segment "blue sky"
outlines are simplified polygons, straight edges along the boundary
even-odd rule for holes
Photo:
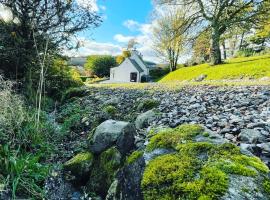
[[[152,48],[152,43],[151,39],[152,29],[151,15],[153,8],[152,0],[77,0],[79,4],[83,5],[86,2],[93,4],[93,10],[94,10],[101,14],[104,19],[100,26],[93,30],[85,31],[77,35],[82,47],[77,51],[68,52],[70,56],[87,56],[93,54],[104,54],[117,55],[121,54],[122,50],[131,38],[135,38],[138,43],[138,50],[144,55],[145,59],[152,61],[157,61],[157,57]]]
[[[152,10],[152,4],[150,0],[100,0],[97,2],[101,7],[105,6],[105,10],[100,9],[105,17],[104,21],[99,28],[93,31],[93,39],[99,42],[115,42],[114,36],[118,34],[129,35],[134,35],[138,34],[138,31],[132,31],[127,28],[124,24],[127,20],[133,20],[142,24],[146,23],[149,19],[149,15]]]

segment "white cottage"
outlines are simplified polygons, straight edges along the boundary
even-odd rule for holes
[[[131,51],[131,57],[125,59],[123,63],[119,66],[117,67],[111,68],[110,73],[110,81],[123,82],[144,82],[148,81],[149,77],[149,68],[142,58],[136,50]]]

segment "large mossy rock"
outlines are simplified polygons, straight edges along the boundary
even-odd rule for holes
[[[107,194],[107,192],[110,186],[113,182],[115,176],[118,170],[121,165],[121,153],[114,147],[107,150],[100,154],[91,171],[89,182],[87,184],[87,189],[90,193],[94,193],[99,195],[105,198]]]
[[[85,153],[80,153],[75,156],[71,159],[66,162],[63,166],[65,171],[69,171],[74,177],[74,181],[79,182],[83,182],[87,180],[89,176],[89,173],[93,164],[93,162],[94,156],[89,152],[83,152]]]
[[[270,190],[269,169],[259,158],[242,154],[239,147],[229,143],[221,138],[212,133],[206,133],[204,128],[197,125],[183,125],[173,129],[167,129],[159,132],[151,137],[143,155],[138,153],[128,158],[129,162],[119,173],[117,190],[118,194],[118,199],[154,200],[158,199],[171,200],[183,199],[194,200],[215,200],[220,199],[224,200],[243,199],[249,199],[253,200],[257,199],[266,200],[270,198],[269,192]],[[154,156],[147,160],[146,155],[159,149],[168,151],[159,151],[165,153]],[[136,181],[131,179],[136,176]]]
[[[109,148],[113,146],[116,146],[119,151],[123,154],[125,154],[134,148],[135,135],[136,131],[134,126],[130,123],[121,121],[107,120],[98,126],[94,134],[90,139],[90,151],[94,153],[95,154],[99,154]]]

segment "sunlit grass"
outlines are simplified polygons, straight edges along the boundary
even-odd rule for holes
[[[161,83],[173,81],[177,81],[192,80],[199,76],[203,74],[207,75],[206,81],[207,80],[241,79],[243,78],[258,79],[262,77],[270,77],[270,55],[266,55],[262,56],[258,56],[241,58],[236,58],[228,60],[223,64],[215,66],[211,66],[208,64],[204,64],[196,66],[191,67],[187,67],[181,68],[169,74],[160,80]],[[238,83],[241,84],[243,83]]]
[[[262,86],[266,86],[270,85],[270,81],[251,80],[247,80],[246,79],[242,80],[208,80],[200,82],[188,81],[174,81],[162,83],[126,83],[104,84],[88,84],[87,86],[91,87],[100,88],[121,89],[138,90],[159,91],[175,91],[180,90],[185,87],[207,86],[220,86],[224,87],[231,86],[256,86],[260,85]]]

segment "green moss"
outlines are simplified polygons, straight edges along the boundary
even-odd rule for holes
[[[178,127],[174,129],[168,129],[160,132],[151,138],[146,150],[151,151],[157,148],[170,148],[174,149],[178,146],[177,145],[191,140],[196,136],[202,133],[203,132],[203,128],[201,126],[197,125],[189,125],[185,124]]]
[[[182,153],[183,154],[191,155],[195,155],[195,156],[200,154],[204,152],[207,152],[215,147],[214,144],[212,144],[208,142],[189,142],[191,143],[183,144],[179,144],[176,149]]]
[[[114,106],[110,105],[105,107],[104,106],[103,111],[111,115],[115,115],[117,112],[117,110]]]
[[[126,163],[128,164],[132,164],[134,162],[143,155],[143,151],[135,151],[127,158]]]
[[[92,169],[90,177],[91,177],[87,185],[88,191],[100,194],[104,197],[105,197],[108,190],[112,182],[117,171],[121,165],[121,155],[117,149],[115,148],[110,148],[99,155],[97,162],[94,165]]]
[[[145,200],[166,199],[171,200],[182,199],[190,199],[188,200],[197,199],[216,199],[220,196],[226,192],[228,185],[228,179],[225,173],[219,169],[214,167],[208,167],[210,168],[202,167],[200,173],[199,170],[201,167],[199,160],[194,157],[176,154],[171,154],[158,157],[149,163],[145,170],[142,181],[141,183]],[[198,173],[200,174],[199,178],[195,178]]]
[[[83,152],[85,153],[80,153],[78,154],[74,157],[65,163],[64,164],[63,166],[65,170],[70,171],[75,176],[79,177],[83,176],[90,171],[90,169],[93,163],[93,155],[89,152]]]
[[[144,101],[139,104],[137,109],[140,111],[143,110],[143,111],[150,110],[158,106],[160,103],[159,101],[151,99],[145,99],[147,100],[142,100]]]
[[[263,187],[265,192],[270,195],[270,180],[269,179],[265,179],[263,182]]]
[[[209,133],[208,132],[204,132],[202,135],[205,137],[209,137]]]
[[[163,199],[170,200],[183,199],[196,200],[194,199],[206,200],[210,199],[213,200],[218,199],[225,194],[228,188],[229,180],[229,175],[232,174],[253,177],[257,177],[258,174],[266,176],[269,171],[268,167],[257,157],[251,157],[241,154],[239,147],[229,143],[219,145],[206,142],[194,142],[192,139],[199,134],[203,134],[202,127],[191,125],[184,125],[173,129],[158,133],[157,135],[153,136],[146,150],[152,150],[156,148],[172,148],[178,151],[173,154],[160,156],[150,161],[144,172],[141,184],[145,200]],[[265,188],[270,189],[269,182],[265,182]]]

